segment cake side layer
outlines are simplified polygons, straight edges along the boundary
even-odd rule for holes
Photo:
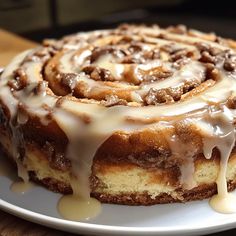
[[[192,190],[184,189],[179,180],[180,176],[180,166],[168,168],[143,168],[132,163],[115,163],[100,159],[95,159],[92,168],[92,176],[90,177],[91,195],[103,202],[111,203],[135,205],[147,205],[160,203],[177,202],[183,202],[192,200],[203,199],[210,197],[216,193],[216,186],[215,182],[219,171],[219,152],[214,152],[212,158],[208,160],[202,155],[198,155],[195,159],[194,163],[195,167],[194,178],[196,185]],[[72,192],[70,181],[70,170],[60,170],[50,167],[49,160],[36,144],[28,144],[26,150],[24,161],[24,166],[29,173],[31,179],[45,186],[53,191],[67,194]],[[227,169],[227,175],[228,189],[233,190],[236,186],[236,154],[234,151],[230,157]],[[11,143],[7,136],[1,135],[0,140],[1,145],[5,153],[11,158]]]

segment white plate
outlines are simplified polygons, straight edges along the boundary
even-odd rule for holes
[[[88,222],[75,222],[63,220],[58,213],[56,208],[57,202],[61,195],[49,191],[39,186],[33,187],[30,191],[23,195],[12,192],[10,188],[12,181],[9,177],[0,176],[0,208],[5,211],[30,221],[58,229],[79,234],[108,235],[122,235],[120,234],[130,235],[200,235],[220,231],[236,227],[236,214],[221,214],[217,213],[210,208],[207,200],[191,202],[183,204],[170,204],[150,206],[146,207],[142,206],[127,206],[107,204],[103,204],[103,211],[98,217]],[[0,157],[0,166],[2,161]]]

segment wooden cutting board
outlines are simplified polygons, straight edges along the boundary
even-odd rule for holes
[[[4,212],[0,210],[0,236],[57,236],[68,235],[73,236],[70,234],[55,230],[42,226],[23,220]],[[0,67],[3,67],[7,65],[15,55],[24,50],[37,46],[37,43],[22,38],[18,36],[1,29],[0,30]]]

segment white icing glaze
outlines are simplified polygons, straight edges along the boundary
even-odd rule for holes
[[[72,59],[75,53],[75,51],[73,50],[66,52],[65,53],[60,59],[60,63],[59,66],[60,70],[64,73],[70,73],[76,70],[75,69],[75,68],[73,64],[73,60]],[[84,55],[83,52],[77,60],[77,56],[74,60],[78,61],[78,63],[79,65],[81,61],[82,63],[84,59]]]
[[[98,67],[106,69],[110,71],[113,77],[114,77],[118,80],[120,80],[125,69],[125,66],[122,64],[118,64],[114,63],[114,58],[109,53],[108,55],[104,55],[100,57],[99,58],[96,62],[91,64],[92,65],[98,66]]]
[[[101,205],[99,201],[93,198],[88,198],[90,199],[86,200],[79,198],[75,195],[65,195],[60,199],[58,203],[58,207],[57,207],[59,212],[65,219],[74,221],[87,220],[88,220],[97,216],[101,211]]]
[[[25,57],[30,51],[28,50],[24,52],[23,52],[15,57],[9,65],[5,68],[3,72],[0,76],[0,78],[5,78],[0,80],[0,98],[2,102],[9,110],[11,117],[13,117],[16,113],[17,109],[16,108],[18,103],[17,99],[15,99],[10,91],[9,86],[8,88],[7,83],[11,78],[13,74],[14,70],[16,70],[19,66],[22,61]]]
[[[7,86],[7,82],[11,79],[14,71],[20,64],[25,57],[30,51],[28,50],[24,52],[15,57],[15,59],[10,64],[4,71],[0,77],[1,78],[5,78],[0,80],[0,99],[3,104],[7,107],[10,113],[10,118],[9,125],[11,129],[12,135],[11,139],[12,139],[13,146],[12,144],[12,150],[13,158],[14,158],[17,165],[18,172],[18,176],[21,177],[26,183],[28,180],[28,176],[27,172],[22,164],[19,159],[20,155],[19,156],[18,149],[19,143],[23,143],[22,135],[19,130],[19,125],[15,125],[13,120],[17,113],[18,107],[18,102],[17,100],[12,94],[9,87]]]
[[[180,71],[175,72],[174,75],[164,80],[161,80],[157,82],[152,83],[148,85],[144,85],[140,90],[139,93],[144,94],[151,88],[154,88],[159,89],[171,87],[174,88],[174,87],[183,85],[184,82],[188,82],[192,81],[196,79],[200,81],[201,83],[204,78],[204,76],[205,68],[198,62],[192,62],[182,67]]]
[[[195,187],[196,185],[196,183],[194,179],[194,169],[195,171],[193,157],[194,153],[191,153],[194,151],[189,147],[189,143],[184,143],[181,141],[179,139],[177,135],[173,135],[173,136],[167,138],[169,145],[170,148],[173,156],[179,158],[183,160],[183,162],[180,169],[181,170],[180,183],[185,189],[191,189]]]
[[[210,206],[216,211],[220,213],[228,214],[231,213],[235,213],[236,211],[236,197],[232,193],[228,193],[224,195],[223,196],[218,194],[213,196],[210,201]]]
[[[130,29],[130,34],[134,33],[144,35],[145,39],[148,38],[150,42],[156,43],[163,42],[170,43],[170,41],[181,43],[186,47],[186,45],[190,44],[190,46],[193,44],[198,43],[200,42],[205,43],[213,47],[219,48],[223,50],[229,49],[229,47],[201,38],[188,35],[176,34],[168,32],[165,30],[159,28],[155,28],[155,32],[151,29],[147,27],[136,27],[136,29]],[[156,40],[155,35],[156,37],[161,34],[165,35],[166,38],[164,39],[157,39]],[[153,36],[151,37],[149,37],[145,35]]]
[[[27,182],[25,181],[20,180],[13,182],[10,188],[13,192],[20,194],[24,194],[30,190],[34,185],[33,183],[28,181]]]
[[[210,204],[212,208],[219,212],[224,213],[229,213],[236,212],[236,198],[229,194],[227,190],[227,181],[226,177],[227,165],[230,155],[235,144],[235,132],[233,124],[233,118],[232,114],[228,108],[224,106],[219,110],[209,112],[210,119],[207,119],[204,124],[199,124],[198,126],[203,132],[205,136],[203,139],[203,151],[206,158],[209,159],[212,155],[212,150],[216,147],[220,152],[221,157],[220,160],[220,167],[217,179],[216,181],[217,185],[217,190],[218,194],[212,197]]]

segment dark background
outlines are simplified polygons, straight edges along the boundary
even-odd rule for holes
[[[221,36],[232,38],[236,38],[236,1],[228,0],[221,1],[197,0],[103,0],[0,0],[0,27],[39,42],[46,38],[58,38],[64,35],[74,33],[78,31],[86,31],[90,30],[114,27],[124,22],[133,23],[144,23],[149,24],[156,23],[163,27],[170,25],[183,24],[193,28],[208,32],[215,32]],[[221,233],[214,234],[215,236],[232,235],[236,235],[236,230],[232,230]]]
[[[236,32],[235,28],[236,22],[236,1],[222,0],[220,1],[200,0],[110,0],[0,0],[0,27],[18,33],[25,37],[32,39],[36,41],[40,41],[45,38],[58,38],[66,34],[70,34],[79,31],[84,31],[96,29],[113,27],[122,22],[144,22],[148,24],[155,23],[164,26],[181,23],[193,28],[208,32],[213,31],[222,36],[227,37],[236,38]]]

